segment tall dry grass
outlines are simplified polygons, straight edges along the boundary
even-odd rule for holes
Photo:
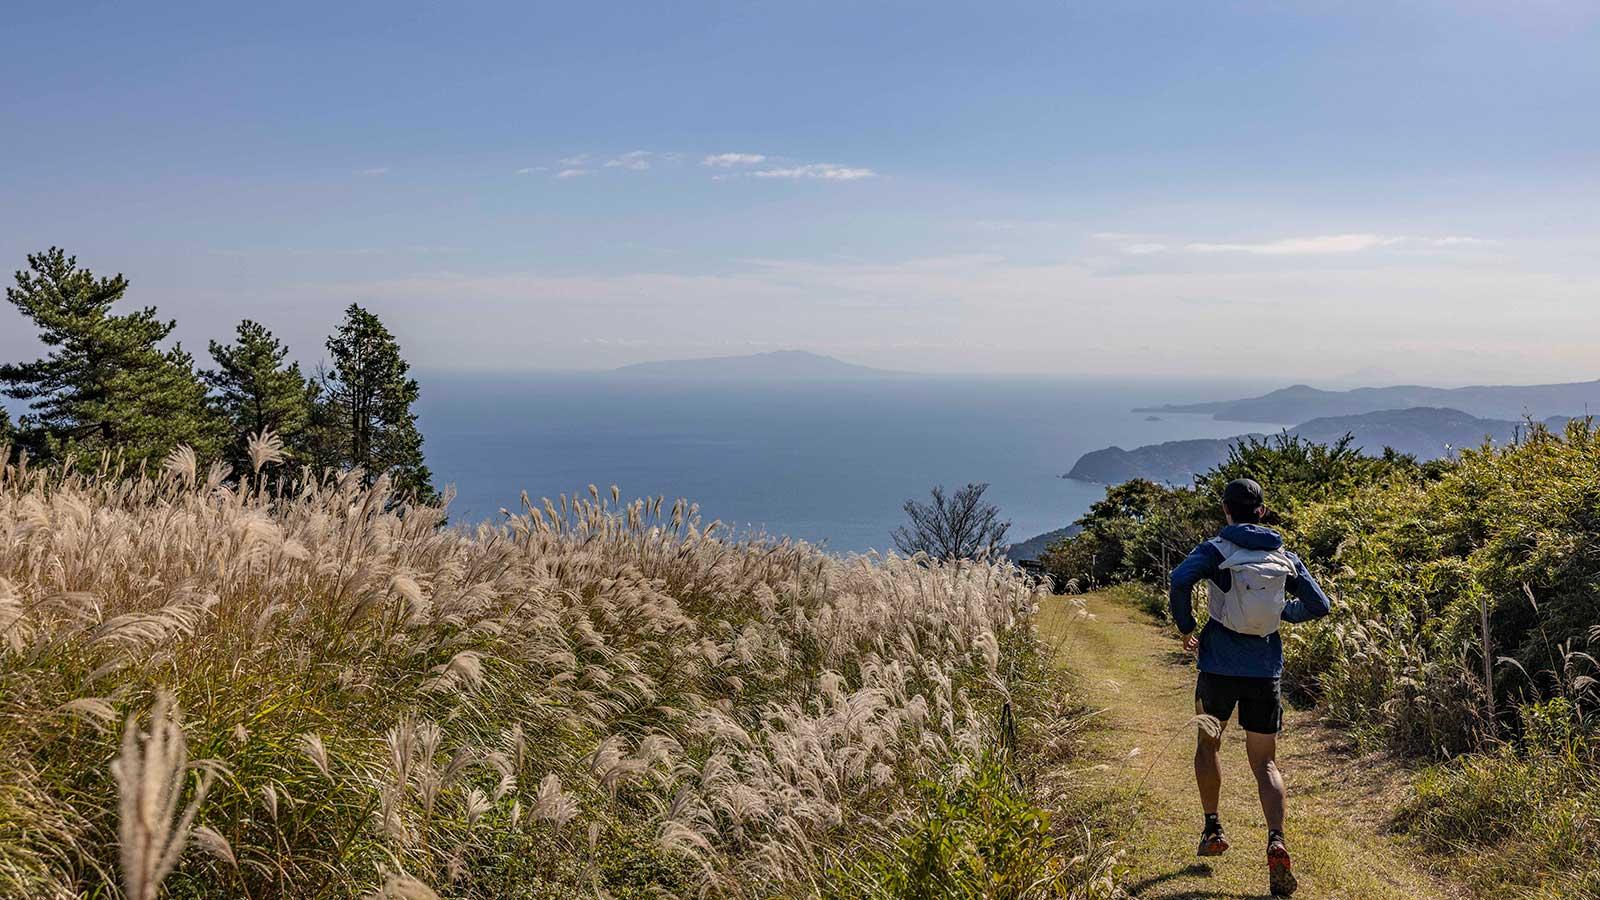
[[[400,503],[383,482],[367,490],[353,474],[291,484],[274,481],[280,451],[268,435],[252,450],[255,472],[235,482],[180,450],[159,473],[89,475],[12,463],[0,471],[0,897],[126,896],[333,897],[808,896],[863,856],[891,854],[919,814],[919,783],[967,771],[994,746],[1002,706],[1010,699],[1031,728],[1048,715],[1032,629],[1036,590],[1008,566],[829,556],[800,542],[727,539],[685,502],[620,501],[617,490],[534,504],[471,533],[443,528],[443,510]]]

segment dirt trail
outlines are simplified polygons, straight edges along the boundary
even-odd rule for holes
[[[1075,671],[1106,719],[1095,751],[1111,766],[1105,778],[1135,824],[1127,838],[1130,889],[1140,898],[1266,898],[1265,827],[1236,721],[1228,727],[1223,748],[1225,781],[1220,812],[1233,846],[1225,856],[1207,861],[1194,856],[1202,818],[1192,772],[1193,730],[1183,725],[1193,714],[1194,660],[1181,652],[1170,627],[1160,627],[1146,613],[1106,594],[1084,597],[1091,619],[1077,619],[1067,598],[1050,600],[1044,612],[1044,638],[1057,644],[1063,662]],[[1278,756],[1288,788],[1289,814],[1287,832],[1301,886],[1296,898],[1459,898],[1467,895],[1439,881],[1399,839],[1383,831],[1406,787],[1405,770],[1382,758],[1358,757],[1340,733],[1317,724],[1311,712],[1287,711]],[[1133,747],[1140,753],[1123,763]]]

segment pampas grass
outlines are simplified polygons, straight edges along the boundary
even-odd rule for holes
[[[125,726],[121,752],[110,766],[120,800],[118,838],[125,896],[130,900],[154,900],[166,875],[173,869],[189,837],[191,825],[211,785],[215,771],[207,769],[188,803],[178,812],[185,781],[189,771],[185,736],[170,694],[161,691],[149,713],[149,730],[141,730],[136,716],[130,716]]]
[[[240,481],[180,450],[155,474],[39,469],[18,461],[0,470],[0,896],[284,896],[358,897],[811,896],[834,860],[891,846],[917,812],[919,783],[962,770],[996,745],[1000,707],[1012,699],[1026,730],[1046,720],[1017,660],[1041,652],[1033,635],[1036,589],[1011,566],[827,555],[801,542],[727,536],[687,501],[621,500],[617,489],[524,504],[495,527],[443,529],[444,510],[414,504],[352,473],[293,481],[277,474],[282,447],[263,434]]]

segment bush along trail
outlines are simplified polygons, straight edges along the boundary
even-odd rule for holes
[[[1264,823],[1236,721],[1228,726],[1223,744],[1224,783],[1220,813],[1234,846],[1224,856],[1203,860],[1194,855],[1202,820],[1192,768],[1195,664],[1165,627],[1139,608],[1131,593],[1111,591],[1049,602],[1041,618],[1041,638],[1054,645],[1059,659],[1081,679],[1081,690],[1102,708],[1102,727],[1091,750],[1102,762],[1105,826],[1124,835],[1127,891],[1140,898],[1268,898]],[[1343,734],[1319,725],[1311,712],[1287,710],[1278,758],[1288,787],[1288,836],[1301,886],[1297,898],[1453,898],[1468,895],[1432,874],[1404,839],[1388,833],[1395,811],[1410,789],[1410,774],[1387,757],[1357,755]]]

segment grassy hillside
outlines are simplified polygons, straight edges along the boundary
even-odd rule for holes
[[[1010,567],[828,557],[803,543],[726,541],[685,503],[619,502],[616,492],[529,506],[503,526],[468,534],[441,528],[441,510],[397,503],[383,482],[368,491],[353,476],[276,490],[257,475],[234,487],[180,450],[158,475],[121,478],[4,467],[0,487],[0,897],[292,897],[851,896],[1110,896],[1111,850],[1039,808],[1037,771],[1058,764],[1082,718],[1044,664],[1034,634],[1035,590]],[[257,468],[274,470],[272,447],[256,444]]]
[[[1514,445],[1465,450],[1455,459],[1421,464],[1403,457],[1365,458],[1345,446],[1312,445],[1290,438],[1245,443],[1188,489],[1135,481],[1115,487],[1085,518],[1081,535],[1057,545],[1045,559],[1062,583],[1091,584],[1130,579],[1160,586],[1169,567],[1220,524],[1219,491],[1227,479],[1247,475],[1260,479],[1290,546],[1304,557],[1336,601],[1330,618],[1294,629],[1285,643],[1290,685],[1318,702],[1323,717],[1347,727],[1365,746],[1390,748],[1434,764],[1397,821],[1467,873],[1487,896],[1595,896],[1600,887],[1600,700],[1600,667],[1594,655],[1600,634],[1600,435],[1588,421],[1574,421],[1558,432],[1536,426]]]

